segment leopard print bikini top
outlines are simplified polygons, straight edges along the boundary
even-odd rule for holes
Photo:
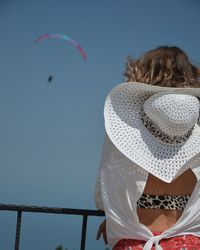
[[[142,195],[140,198],[137,202],[137,208],[140,208],[161,209],[180,210],[184,210],[190,197],[190,195],[156,195],[142,194]]]

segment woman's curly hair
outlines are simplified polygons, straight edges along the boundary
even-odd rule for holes
[[[136,60],[129,56],[127,59],[125,73],[124,71],[125,81],[130,82],[141,82],[149,84],[162,86],[173,87],[200,87],[200,83],[199,79],[200,75],[200,69],[193,65],[184,51],[177,47],[173,46],[172,47],[166,46],[162,46],[155,49],[147,52],[142,56]]]

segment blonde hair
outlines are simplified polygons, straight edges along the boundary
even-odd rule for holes
[[[200,70],[190,62],[188,57],[184,51],[177,47],[162,46],[155,49],[147,52],[142,56],[136,60],[129,56],[127,59],[126,66],[124,74],[127,82],[135,81],[155,85],[171,87],[200,87],[200,83],[198,78],[200,77]]]

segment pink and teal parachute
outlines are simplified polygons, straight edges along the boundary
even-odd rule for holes
[[[52,38],[63,39],[67,41],[71,44],[78,49],[82,56],[83,60],[87,61],[85,60],[87,60],[87,56],[83,49],[78,42],[77,42],[68,36],[66,35],[60,34],[56,34],[46,33],[48,34],[44,34],[35,39],[35,42],[40,42],[40,41],[48,38]]]

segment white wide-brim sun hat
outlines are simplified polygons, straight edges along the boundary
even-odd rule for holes
[[[174,88],[157,86],[134,82],[126,82],[118,85],[111,90],[106,99],[104,108],[105,128],[108,136],[112,142],[123,155],[150,173],[166,182],[170,182],[188,168],[200,165],[200,127],[198,123],[200,106],[199,102],[200,94],[200,88]]]

